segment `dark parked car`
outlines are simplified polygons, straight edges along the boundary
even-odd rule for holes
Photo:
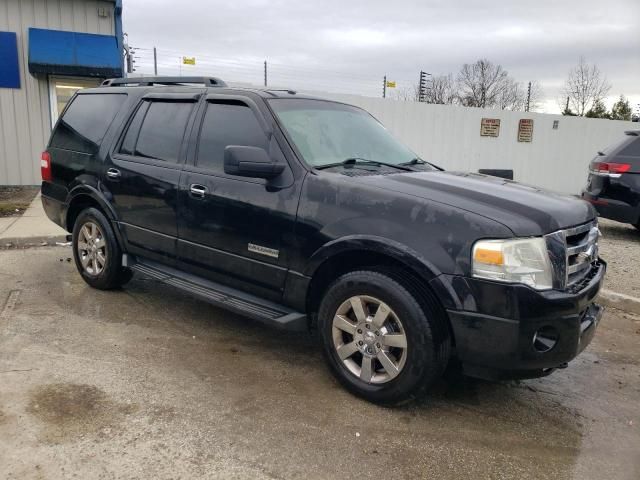
[[[72,233],[75,263],[85,282],[98,289],[111,289],[125,284],[135,270],[205,300],[279,328],[318,330],[330,369],[348,390],[380,404],[396,404],[423,394],[444,371],[451,358],[456,357],[468,375],[499,379],[544,376],[572,359],[590,343],[603,310],[593,302],[604,278],[605,263],[597,257],[597,215],[590,205],[578,199],[556,195],[504,179],[477,174],[447,172],[423,160],[391,136],[371,115],[356,107],[284,91],[229,88],[219,79],[174,78],[108,79],[102,87],[80,91],[66,107],[42,156],[42,198],[48,217]]]
[[[640,229],[640,130],[625,132],[625,136],[622,140],[599,152],[590,164],[587,184],[582,193],[582,198],[594,205],[600,216],[625,223],[629,223]]]

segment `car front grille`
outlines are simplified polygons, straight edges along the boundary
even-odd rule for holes
[[[575,286],[584,283],[584,279],[588,277],[598,261],[598,243],[599,231],[596,219],[595,220],[584,224],[555,232],[546,236],[547,245],[552,263],[554,267],[554,288],[565,290],[573,290]]]

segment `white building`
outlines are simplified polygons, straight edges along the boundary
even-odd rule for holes
[[[0,185],[40,184],[40,154],[44,149],[53,124],[71,96],[77,89],[98,85],[104,78],[123,76],[121,0],[0,0]]]

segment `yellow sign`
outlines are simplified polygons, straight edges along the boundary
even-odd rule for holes
[[[183,64],[188,65],[196,65],[196,58],[194,57],[183,57],[182,60],[183,60]]]
[[[389,88],[396,88],[396,82],[394,81],[387,81],[386,83],[386,87]]]

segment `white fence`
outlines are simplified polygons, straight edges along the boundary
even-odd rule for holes
[[[589,162],[599,150],[620,139],[625,130],[640,129],[637,123],[546,114],[505,111],[429,104],[367,97],[321,93],[320,96],[360,106],[370,112],[400,139],[415,151],[419,156],[448,170],[467,171],[477,171],[481,168],[513,169],[515,180],[563,193],[577,194],[585,184]],[[480,136],[481,118],[496,118],[501,120],[500,130],[498,138]],[[517,142],[519,119],[534,119],[532,143]],[[554,121],[559,121],[557,129],[553,128]]]
[[[505,111],[439,105],[351,95],[342,95],[323,92],[315,95],[357,105],[369,111],[421,157],[448,170],[473,171],[483,168],[513,169],[515,180],[563,193],[578,194],[585,183],[588,164],[598,150],[620,139],[625,130],[640,129],[637,123],[543,114]],[[24,139],[5,139],[20,145],[20,149],[4,153],[0,135],[0,184],[39,184],[38,156],[33,153],[45,148],[40,132],[27,132],[36,138],[31,140],[31,149]],[[534,119],[532,143],[521,143],[517,141],[518,121],[523,118]],[[481,118],[496,118],[501,120],[499,137],[480,137]],[[6,162],[22,166],[27,173],[17,177],[9,175],[2,167]],[[557,130],[552,128],[555,120],[559,121]]]

